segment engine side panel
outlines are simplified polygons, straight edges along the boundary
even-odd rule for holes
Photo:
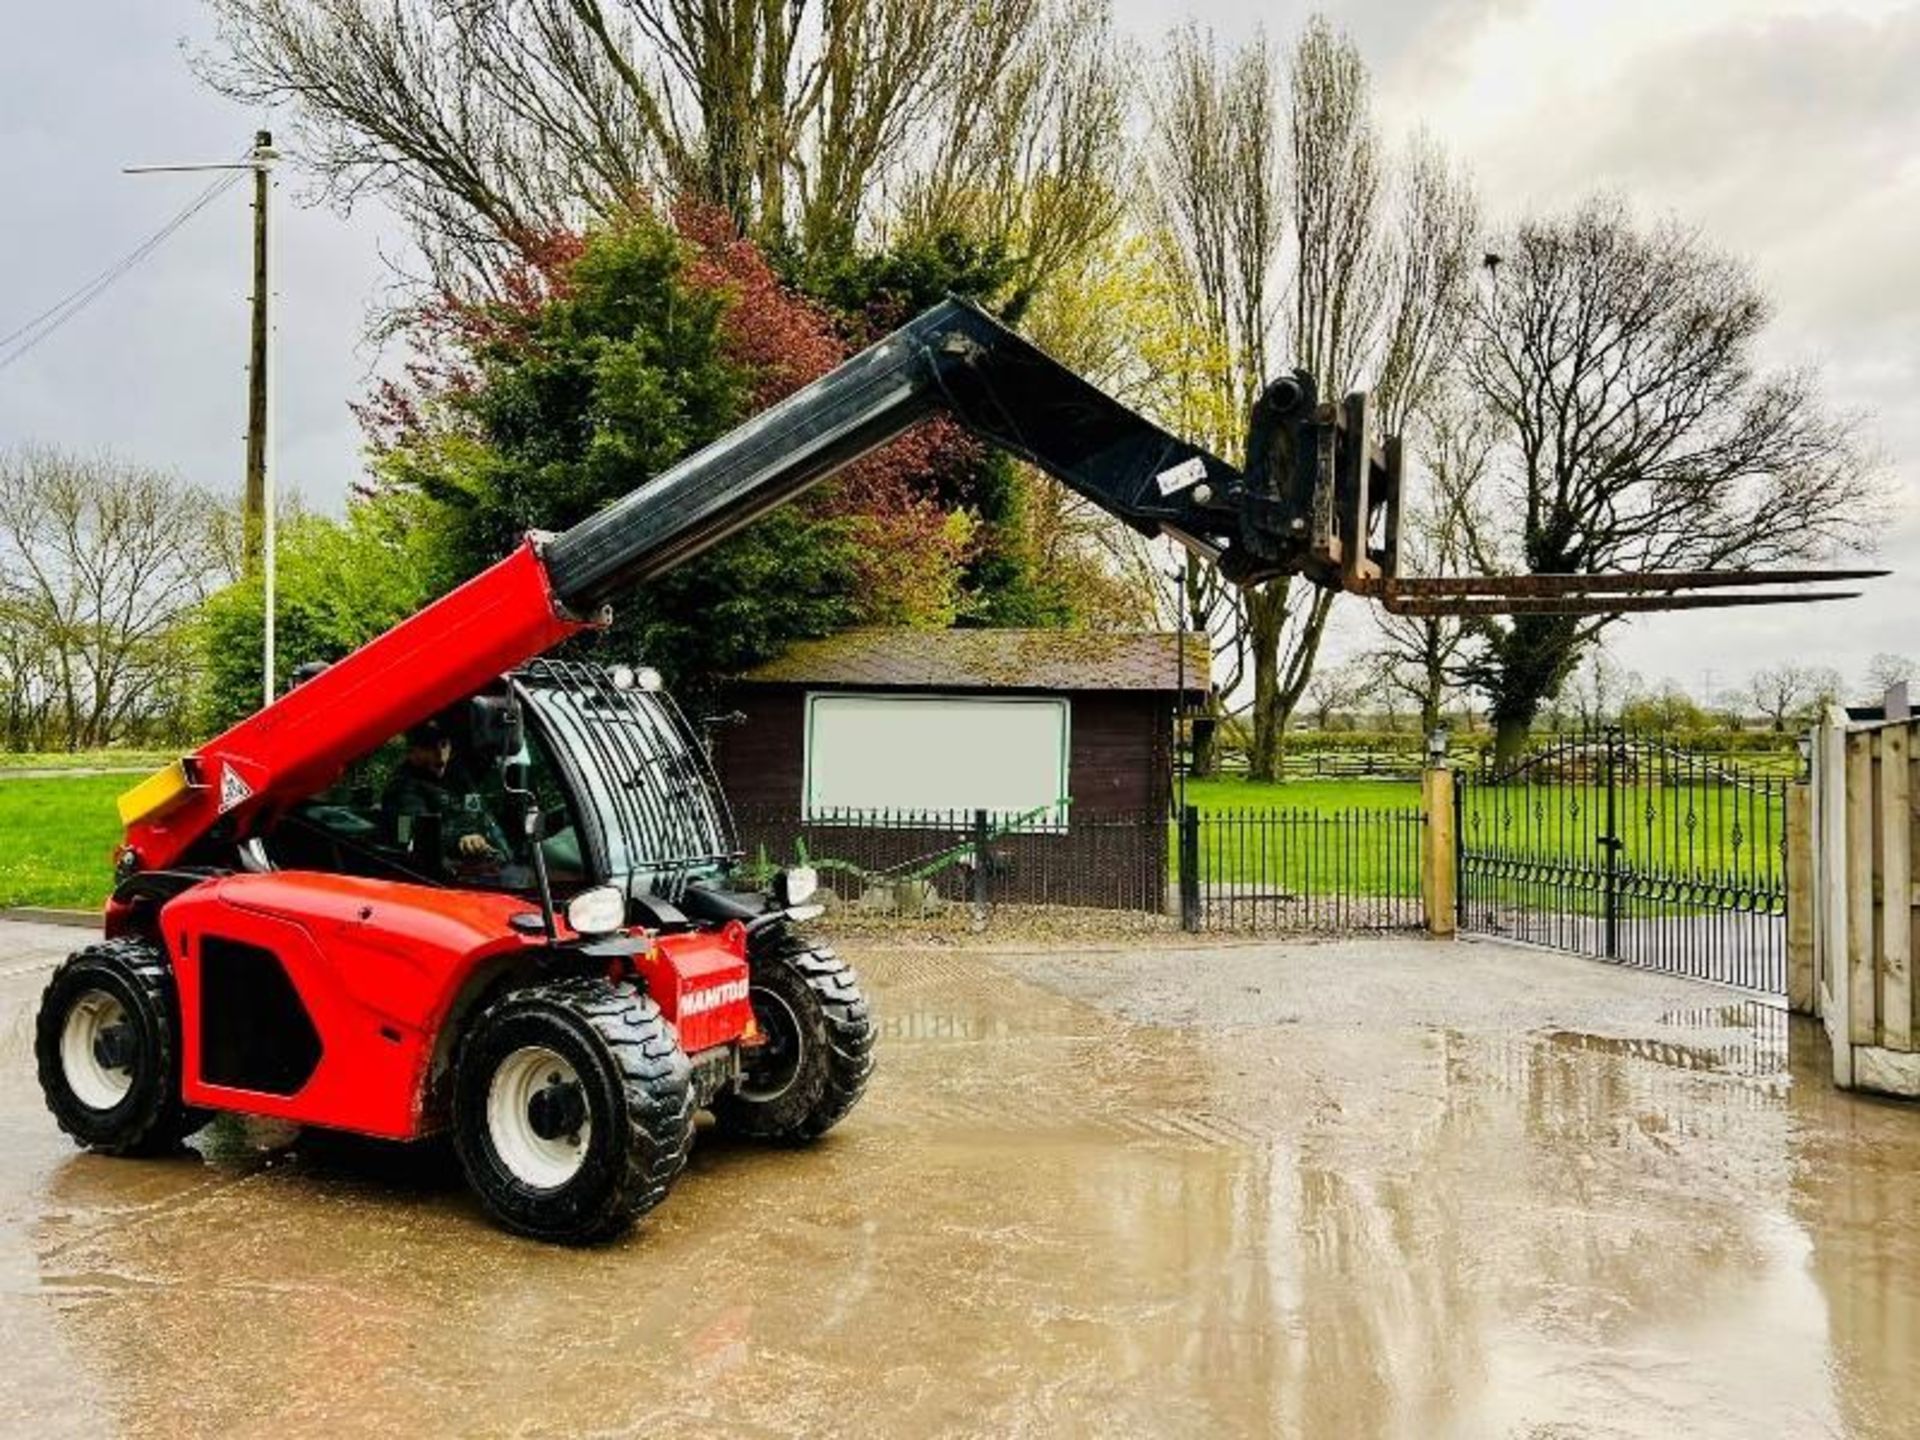
[[[527,906],[513,897],[314,873],[279,872],[226,877],[195,888],[164,907],[161,928],[178,977],[183,1035],[183,1097],[188,1103],[395,1138],[421,1134],[427,1074],[439,1025],[469,974],[500,953],[523,950],[539,942],[510,930],[507,919]],[[262,1034],[246,1034],[250,1020]]]

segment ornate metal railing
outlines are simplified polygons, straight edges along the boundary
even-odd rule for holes
[[[1459,923],[1466,930],[1494,933],[1646,967],[1773,993],[1785,989],[1785,777],[1748,770],[1726,756],[1702,754],[1668,742],[1609,729],[1558,740],[1502,770],[1489,765],[1458,777]]]

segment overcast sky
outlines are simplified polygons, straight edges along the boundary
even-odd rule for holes
[[[1321,7],[1356,37],[1375,71],[1381,119],[1392,140],[1423,124],[1473,168],[1492,217],[1567,205],[1599,187],[1623,192],[1648,215],[1675,213],[1750,260],[1779,305],[1771,359],[1820,364],[1836,401],[1867,410],[1903,499],[1878,558],[1900,572],[1861,603],[1796,611],[1647,618],[1621,634],[1615,652],[1650,679],[1728,685],[1758,665],[1784,660],[1835,665],[1852,679],[1876,650],[1920,652],[1911,618],[1920,607],[1920,192],[1920,4],[1794,0],[1358,0]],[[0,50],[0,334],[4,334],[131,249],[206,183],[194,176],[122,176],[122,165],[235,158],[269,116],[250,114],[207,93],[190,74],[182,50],[209,43],[203,12],[188,0],[93,0],[81,6],[5,0],[8,44]],[[248,224],[245,188],[232,189],[81,316],[0,374],[0,446],[27,440],[105,447],[216,484],[238,486],[243,451]],[[404,241],[374,209],[352,216],[285,203],[280,206],[279,473],[317,505],[336,509],[359,468],[359,434],[348,409],[378,358],[362,338]],[[1182,13],[1237,39],[1257,22],[1284,39],[1314,6],[1190,0],[1184,6],[1117,0],[1123,24],[1146,41]],[[1337,644],[1365,643],[1357,605]]]

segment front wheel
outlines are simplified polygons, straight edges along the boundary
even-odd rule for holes
[[[675,1033],[652,1000],[631,988],[597,980],[575,980],[512,990],[477,1018],[462,1042],[456,1069],[453,1117],[455,1143],[463,1171],[492,1216],[507,1228],[539,1239],[576,1245],[610,1238],[660,1202],[684,1165],[692,1136],[693,1114],[690,1068]]]
[[[727,1132],[753,1138],[806,1141],[818,1138],[847,1115],[859,1099],[873,1070],[874,1031],[870,1010],[852,970],[829,948],[783,933],[760,954],[750,956],[750,997],[761,1040],[743,1050],[740,1076],[734,1088],[716,1098],[712,1107],[717,1124]]]
[[[206,1114],[180,1103],[180,1035],[173,977],[163,951],[146,941],[127,938],[103,941],[76,952],[55,973],[44,992],[36,1023],[35,1049],[38,1078],[48,1106],[61,1129],[86,1148],[113,1155],[161,1154],[178,1148],[181,1141],[207,1121]]]

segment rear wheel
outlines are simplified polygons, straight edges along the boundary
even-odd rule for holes
[[[464,1173],[493,1217],[508,1228],[543,1240],[583,1244],[612,1237],[661,1201],[685,1162],[691,1141],[693,1109],[688,1061],[655,1003],[632,987],[579,979],[512,991],[483,1012],[463,1039],[456,1068],[453,1135]]]
[[[784,933],[750,958],[750,998],[762,1042],[743,1049],[740,1078],[733,1089],[716,1098],[712,1107],[717,1123],[730,1134],[801,1142],[818,1138],[848,1114],[863,1092],[874,1065],[872,1016],[852,970],[830,948]]]
[[[86,1148],[117,1155],[166,1153],[206,1122],[206,1113],[184,1107],[179,1098],[180,1054],[178,1009],[173,977],[163,952],[149,942],[126,938],[103,941],[74,953],[56,972],[44,992],[36,1024],[35,1046],[37,1073],[48,1106],[61,1129]]]

